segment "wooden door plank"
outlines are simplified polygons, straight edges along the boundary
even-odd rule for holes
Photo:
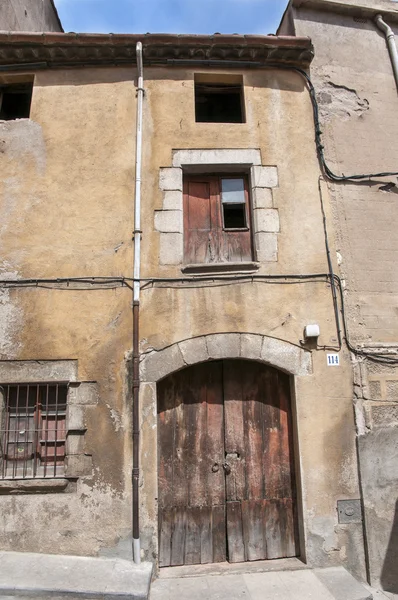
[[[201,564],[201,511],[199,507],[191,507],[186,512],[187,517],[186,524],[185,549],[184,564],[188,565]]]
[[[264,500],[249,500],[242,502],[242,514],[243,532],[244,544],[246,552],[246,560],[250,561],[263,560],[266,558],[266,546],[264,536],[264,524],[263,522]]]
[[[281,540],[280,519],[280,515],[279,504],[277,500],[267,500],[264,504],[264,522],[265,536],[267,552],[267,559],[283,558],[283,553]]]
[[[213,543],[212,520],[212,506],[205,506],[200,508],[200,518],[201,522],[200,537],[200,545],[201,549],[200,562],[202,564],[209,564],[213,562]]]
[[[215,362],[205,366],[211,367],[203,373],[207,377],[206,394],[207,420],[207,425],[206,448],[203,455],[208,458],[207,467],[207,477],[206,488],[208,495],[208,504],[216,506],[225,504],[225,483],[224,474],[222,466],[225,457],[224,444],[224,409],[222,383],[222,362]]]
[[[185,558],[186,525],[187,520],[186,517],[186,511],[185,507],[175,507],[172,513],[171,547],[171,560],[170,562],[171,566],[180,566],[184,564]]]
[[[160,509],[159,512],[159,567],[166,567],[171,565],[171,541],[172,523],[172,519],[173,515],[171,510]]]
[[[246,479],[246,494],[245,499],[259,500],[263,498],[264,490],[264,474],[262,462],[263,454],[263,404],[261,400],[260,393],[259,384],[261,380],[261,371],[264,367],[256,363],[248,363],[242,378],[243,395],[245,422],[245,447],[246,467],[245,471]]]
[[[241,502],[227,502],[226,504],[227,516],[227,529],[228,559],[230,563],[243,562],[246,560],[244,540],[243,537],[242,510]]]
[[[212,506],[212,529],[213,563],[227,561],[227,546],[226,523],[226,505]]]
[[[244,403],[242,393],[242,367],[239,361],[225,361],[223,367],[224,408],[225,420],[225,460],[231,467],[231,472],[226,478],[226,495],[227,501],[241,500],[246,498],[246,466],[245,443]]]
[[[158,396],[158,476],[159,498],[159,509],[173,506],[173,484],[174,454],[173,435],[175,418],[174,403],[174,380],[170,378],[160,386]]]

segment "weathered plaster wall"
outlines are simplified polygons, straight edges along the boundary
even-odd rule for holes
[[[397,170],[395,152],[398,127],[395,117],[398,105],[397,92],[385,39],[372,20],[378,10],[389,10],[384,19],[398,32],[395,22],[396,2],[359,1],[344,3],[341,13],[316,11],[304,6],[298,7],[290,14],[296,35],[311,35],[315,49],[315,58],[311,68],[311,76],[317,92],[326,157],[334,172],[347,175]],[[397,176],[354,183],[329,184],[330,219],[329,226],[334,225],[337,257],[344,284],[349,332],[352,344],[361,343],[367,349],[397,357],[398,319],[398,275],[397,262],[398,252],[397,221],[398,217],[397,190]],[[359,436],[358,440],[371,582],[397,594],[398,588],[393,560],[398,535],[396,526],[397,474],[395,465],[398,441],[398,395],[396,366],[360,360],[354,362],[354,405]],[[291,22],[286,14],[283,29],[292,31]],[[374,12],[362,12],[355,9],[361,6]]]
[[[278,235],[278,260],[260,261],[259,273],[268,274],[324,273],[327,267],[318,188],[319,171],[313,141],[313,126],[309,98],[300,76],[282,71],[244,72],[244,91],[247,122],[243,124],[197,124],[194,120],[194,72],[186,70],[147,69],[146,99],[144,111],[146,139],[144,150],[143,222],[147,224],[143,234],[143,277],[181,277],[181,265],[161,265],[160,231],[155,227],[154,212],[164,209],[164,192],[159,187],[159,169],[173,166],[175,151],[188,148],[260,149],[262,166],[277,166],[278,186],[272,188],[272,206],[278,209],[280,228]],[[342,352],[342,366],[335,370],[326,367],[326,351],[314,351],[314,374],[299,378],[294,382],[297,417],[297,459],[301,468],[303,536],[302,553],[312,565],[347,564],[359,577],[364,575],[361,524],[338,526],[336,507],[337,499],[359,497],[352,401],[352,383],[349,356]],[[322,283],[274,284],[252,281],[249,276],[246,281],[238,283],[152,284],[145,286],[142,292],[141,346],[144,353],[151,353],[181,341],[208,334],[241,332],[268,336],[298,345],[305,325],[310,322],[319,322],[322,333],[319,345],[336,345],[336,333],[329,285]],[[148,516],[145,536],[151,543],[151,551],[156,553],[156,505],[145,500],[147,492],[152,498],[157,496],[156,463],[156,386],[146,383],[142,392],[144,411],[142,459],[144,464],[144,510]],[[199,351],[195,360],[205,360]]]
[[[135,91],[131,69],[37,73],[30,120],[0,122],[0,170],[7,175],[0,182],[1,261],[0,278],[61,277],[132,275],[132,254]],[[131,293],[129,288],[77,290],[71,285],[68,289],[58,290],[43,288],[3,290],[0,304],[0,356],[2,360],[76,359],[78,363],[78,380],[98,382],[98,405],[85,407],[85,454],[92,459],[84,464],[75,492],[0,496],[0,544],[3,549],[80,554],[108,553],[130,535],[131,519],[130,403],[125,355],[131,348]],[[128,555],[130,546],[126,543],[120,551]]]
[[[0,6],[0,30],[11,31],[63,31],[52,0],[4,0]]]
[[[0,168],[8,175],[1,183],[1,253],[5,278],[131,275],[132,256],[135,96],[134,71],[127,69],[38,72],[35,82],[31,119],[0,124]],[[312,374],[294,376],[292,383],[296,415],[296,453],[300,479],[302,554],[313,565],[347,564],[360,577],[363,573],[360,525],[338,526],[336,500],[359,498],[352,399],[352,378],[348,353],[343,351],[340,368],[327,368],[325,346],[337,346],[336,331],[330,286],[324,281],[271,283],[255,281],[249,276],[242,282],[146,283],[142,291],[141,349],[145,355],[196,337],[239,333],[256,334],[299,348],[305,324],[320,323],[319,350],[312,349]],[[0,496],[0,508],[7,517],[0,542],[3,548],[91,554],[126,551],[130,524],[130,414],[127,391],[126,356],[131,349],[131,292],[126,288],[83,291],[69,286],[68,290],[34,289],[6,290],[2,299],[1,346],[2,359],[77,359],[79,379],[98,383],[98,405],[86,408],[86,453],[92,457],[93,470],[78,479],[76,492],[38,496]],[[327,266],[318,188],[319,170],[313,142],[311,104],[302,80],[297,74],[273,70],[244,72],[246,124],[197,124],[194,120],[194,75],[192,69],[146,69],[142,203],[142,277],[182,277],[181,265],[160,264],[160,233],[155,226],[155,211],[163,209],[164,193],[159,186],[160,169],[173,166],[173,151],[184,149],[258,149],[263,167],[277,168],[278,185],[272,187],[272,203],[279,216],[277,260],[260,261],[258,273],[280,275],[326,273]],[[156,380],[143,385],[142,460],[142,520],[145,556],[156,557]],[[52,520],[37,510],[44,497],[47,514],[56,515]],[[24,527],[28,513],[39,515],[29,523],[29,536]],[[245,351],[255,355],[255,345]],[[54,549],[54,535],[60,544]],[[203,360],[199,352],[193,360]]]

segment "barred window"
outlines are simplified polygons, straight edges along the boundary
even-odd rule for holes
[[[67,383],[36,383],[24,384],[10,383],[0,385],[0,479],[56,478],[64,476],[66,424]]]

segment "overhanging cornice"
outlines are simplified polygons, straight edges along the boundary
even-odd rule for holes
[[[0,32],[0,69],[15,67],[19,70],[36,66],[51,68],[136,64],[136,42],[142,41],[144,61],[147,65],[169,64],[173,61],[202,61],[210,60],[222,63],[227,61],[242,62],[252,61],[264,64],[281,64],[308,67],[313,57],[313,47],[310,39],[284,36],[222,35],[216,34],[211,36],[193,35],[145,34],[113,34],[38,33]]]

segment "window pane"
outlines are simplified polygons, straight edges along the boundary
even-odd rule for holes
[[[244,179],[221,179],[221,193],[222,203],[226,203],[245,204],[245,194]]]
[[[237,229],[246,227],[245,205],[240,205],[234,204],[232,205],[226,204],[223,205],[224,221],[224,229]]]

